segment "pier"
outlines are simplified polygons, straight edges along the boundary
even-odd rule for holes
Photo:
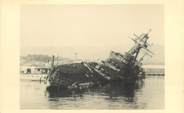
[[[164,76],[165,74],[165,69],[164,65],[143,65],[143,68],[146,74],[146,75],[159,76]]]

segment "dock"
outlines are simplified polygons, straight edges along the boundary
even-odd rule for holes
[[[163,65],[143,65],[143,68],[146,74],[146,75],[159,76],[164,76],[165,74],[165,66]]]

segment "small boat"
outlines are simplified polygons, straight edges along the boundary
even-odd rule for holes
[[[36,81],[46,81],[48,75],[46,74],[20,74],[20,79],[23,80]]]
[[[44,67],[32,66],[22,66],[21,68],[20,79],[23,80],[38,81],[46,81],[48,74],[50,69],[48,67]]]

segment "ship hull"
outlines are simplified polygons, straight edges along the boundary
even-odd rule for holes
[[[122,54],[117,52],[111,51],[109,56],[106,60],[99,62],[101,63],[91,62],[85,62],[69,64],[62,65],[58,66],[54,66],[54,56],[53,58],[51,71],[48,77],[51,86],[62,87],[69,89],[84,89],[103,85],[112,82],[118,82],[116,81],[131,83],[135,83],[137,79],[138,80],[142,79],[145,77],[144,72],[145,71],[141,68],[143,59],[146,54],[150,56],[151,56],[152,52],[147,47],[151,45],[147,42],[149,38],[148,33],[144,33],[139,36],[136,35],[135,39],[133,39],[133,40],[135,44],[129,51]],[[138,57],[142,49],[144,49],[146,53],[141,57]]]
[[[128,83],[134,82],[139,79],[142,79],[143,77],[144,76],[139,77],[140,69],[139,68],[141,67],[130,66],[123,64],[121,64],[121,66],[120,70],[114,70],[108,66],[104,65],[101,65],[100,68],[98,66],[100,65],[94,62],[89,62],[87,67],[84,63],[77,63],[61,65],[54,68],[51,72],[49,76],[49,80],[50,86],[55,87],[59,87],[65,89],[85,89],[95,87],[102,86],[108,83],[119,82],[130,82]]]

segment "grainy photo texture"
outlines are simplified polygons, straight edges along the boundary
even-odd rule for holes
[[[90,109],[122,109],[164,109],[164,79],[165,73],[164,50],[164,20],[163,5],[155,4],[126,4],[98,5],[93,4],[75,5],[68,4],[64,5],[22,5],[20,15],[20,31],[21,37],[20,48],[21,52],[20,59],[20,109],[58,109],[63,110],[67,109],[71,110]]]

